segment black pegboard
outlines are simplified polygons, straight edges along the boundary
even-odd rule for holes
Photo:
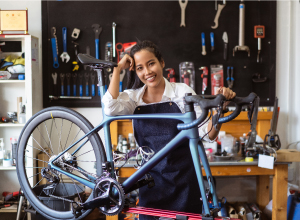
[[[100,107],[100,97],[95,97],[91,100],[62,100],[50,101],[48,97],[53,93],[53,81],[51,77],[52,72],[63,73],[72,72],[71,61],[75,59],[74,49],[71,43],[71,33],[74,28],[79,28],[81,32],[78,40],[80,53],[85,53],[86,45],[90,47],[91,55],[95,57],[95,42],[94,33],[91,26],[95,23],[100,24],[103,28],[100,38],[100,59],[104,59],[105,42],[112,41],[112,22],[116,22],[116,42],[130,42],[138,40],[150,40],[157,44],[161,50],[166,64],[166,68],[174,68],[178,82],[179,63],[186,61],[194,61],[196,73],[196,92],[200,95],[202,84],[201,74],[198,69],[202,66],[209,66],[213,64],[223,64],[225,74],[227,66],[233,66],[235,70],[234,76],[235,80],[233,90],[240,96],[245,96],[251,92],[257,93],[260,97],[260,106],[273,106],[275,97],[276,73],[275,67],[276,53],[276,1],[246,1],[245,36],[245,43],[250,49],[251,54],[249,58],[246,52],[237,52],[233,58],[232,50],[238,44],[239,10],[239,1],[227,1],[219,19],[219,26],[216,30],[211,28],[216,13],[215,8],[215,1],[189,1],[186,10],[186,27],[180,27],[181,11],[178,1],[73,1],[42,1],[42,8],[43,72],[43,101],[44,107],[52,106],[83,107]],[[71,57],[69,63],[65,64],[59,59],[60,67],[57,69],[53,68],[52,52],[50,39],[51,27],[56,27],[57,32],[59,55],[62,51],[62,27],[68,27],[68,52]],[[265,25],[266,37],[262,40],[261,63],[256,63],[257,51],[257,41],[254,37],[254,25]],[[228,59],[224,62],[223,55],[223,46],[222,35],[225,30],[228,34]],[[207,56],[201,56],[201,32],[205,32]],[[252,83],[252,77],[253,73],[260,73],[262,77],[267,77],[267,81],[263,83]],[[215,50],[210,52],[209,32],[214,32],[215,38]],[[210,94],[210,86],[208,86],[206,94]],[[79,72],[84,73],[82,65]],[[222,0],[217,2],[221,4]]]

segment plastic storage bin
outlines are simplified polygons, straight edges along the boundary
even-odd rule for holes
[[[34,192],[43,203],[49,207],[55,210],[63,211],[67,211],[71,210],[71,204],[68,202],[55,198],[47,196],[43,191],[43,188],[47,186],[48,185],[42,185],[35,187],[33,190]],[[78,198],[78,194],[79,192],[81,198],[83,198],[83,193],[85,192],[80,189],[84,187],[80,187],[75,188],[75,185],[72,183],[59,183],[56,187],[56,188],[53,194],[55,196],[59,196],[69,200],[75,200],[75,198]],[[37,212],[37,214],[35,215],[30,215],[32,216],[32,220],[49,220]],[[64,196],[64,195],[68,195],[69,196]]]

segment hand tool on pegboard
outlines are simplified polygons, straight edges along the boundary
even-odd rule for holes
[[[79,64],[77,56],[78,55],[79,45],[77,42],[74,42],[79,38],[80,30],[81,29],[75,28],[74,28],[72,33],[71,35],[72,41],[74,48],[74,49],[76,60],[72,62],[73,66],[72,72],[73,71],[78,71],[79,69]]]
[[[86,46],[86,54],[89,55],[90,55],[90,47],[88,46]],[[89,65],[84,65],[84,69],[85,71],[87,67],[89,67],[91,71],[92,69],[92,67],[87,66]]]
[[[64,84],[65,74],[64,73],[60,73],[60,77],[61,87],[61,96],[64,96]]]
[[[58,58],[58,49],[57,42],[56,29],[57,28],[53,27],[51,29],[51,43],[52,47],[53,61],[53,66],[54,68],[58,68],[59,67]]]
[[[86,84],[85,88],[86,94],[85,92],[86,96],[89,96],[89,73],[85,73],[84,75],[85,81],[85,86]]]
[[[70,57],[68,53],[67,52],[67,28],[65,27],[62,28],[63,42],[63,52],[60,57],[61,57],[63,63],[65,60],[67,64],[70,59]]]
[[[102,27],[98,24],[93,24],[92,27],[95,34],[95,49],[96,59],[100,59],[99,52],[99,37],[102,31]]]
[[[257,59],[257,63],[261,62],[260,61],[261,45],[261,39],[265,37],[265,26],[261,25],[258,25],[254,26],[254,37],[258,39],[258,48]]]
[[[179,4],[181,8],[181,22],[180,27],[186,27],[185,20],[185,13],[186,7],[188,3],[188,0],[185,0],[183,3],[182,0],[179,0]]]
[[[57,80],[57,73],[55,72],[56,73],[52,73],[53,85],[53,87],[54,89],[53,93],[56,97],[58,95]]]
[[[202,55],[206,55],[206,51],[205,40],[205,34],[203,31],[201,34],[202,48]]]
[[[224,60],[227,60],[228,48],[228,37],[227,32],[224,32],[222,37],[224,44],[224,55],[223,53]]]
[[[119,93],[120,92],[124,91],[123,90],[123,80],[126,73],[126,70],[125,69],[121,71],[120,76]]]
[[[252,76],[252,81],[256,83],[261,83],[267,81],[267,77],[261,77],[260,73],[254,73]]]
[[[105,61],[109,61],[112,62],[113,60],[113,46],[112,48],[113,44],[111,42],[107,42],[105,46]],[[106,71],[110,73],[111,71],[112,73],[112,69],[111,68],[107,68]]]
[[[202,77],[202,94],[205,94],[206,88],[207,90],[208,80],[208,68],[205,66],[201,67],[200,66],[199,70],[202,70],[201,79]]]
[[[167,68],[166,71],[168,71],[168,75],[167,79],[171,82],[176,82],[175,73],[174,69],[172,68]]]
[[[91,75],[91,86],[92,96],[95,96],[96,92],[95,87],[95,82],[96,76],[94,72],[92,72]]]
[[[218,23],[221,12],[226,5],[226,0],[223,0],[223,4],[217,4],[217,1],[218,0],[215,0],[215,5],[216,3],[217,5],[217,10],[216,8],[217,12],[215,16],[214,21],[215,25],[210,27],[212,28],[213,29],[219,28],[218,27],[219,23]]]
[[[81,73],[78,74],[79,82],[79,96],[83,96],[83,74]]]
[[[116,50],[115,45],[116,47],[115,43],[116,45],[116,33],[115,35],[116,31],[116,24],[114,21],[112,24],[112,28],[113,42],[113,55],[114,59],[116,56]]]
[[[67,73],[66,75],[67,83],[67,96],[71,96],[71,73]]]
[[[231,89],[233,88],[234,79],[233,76],[233,72],[234,68],[232,66],[228,66],[227,69],[227,77],[226,79],[228,87]]]
[[[76,96],[77,94],[76,90],[77,82],[77,73],[76,72],[72,74],[73,84],[73,96]]]
[[[211,48],[211,52],[215,51],[214,50],[214,33],[212,32],[211,31],[210,36]]]
[[[239,45],[234,47],[233,52],[233,57],[235,54],[235,52],[240,51],[244,51],[248,52],[248,57],[250,57],[250,51],[249,47],[245,45],[245,7],[244,0],[241,0],[241,3],[239,5]]]
[[[116,44],[117,58],[117,62],[118,64],[121,58],[121,54],[123,51],[123,44],[122,43],[118,43]]]

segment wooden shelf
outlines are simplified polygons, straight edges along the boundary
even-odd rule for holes
[[[0,170],[7,170],[5,171],[10,170],[16,170],[16,167],[14,166],[6,167],[0,166]]]
[[[6,208],[2,208],[0,209],[0,213],[16,213],[17,211],[17,205],[13,205],[11,206]]]
[[[0,83],[25,83],[25,80],[0,80]]]
[[[25,125],[26,124],[12,123],[1,123],[0,121],[0,127],[24,127]]]

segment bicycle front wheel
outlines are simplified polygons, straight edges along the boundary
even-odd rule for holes
[[[85,186],[66,175],[68,172],[90,181],[93,181],[102,174],[102,164],[106,159],[104,148],[98,133],[94,132],[87,137],[80,141],[78,140],[94,128],[90,122],[80,114],[70,109],[62,107],[52,107],[43,110],[34,115],[26,124],[21,133],[18,144],[17,173],[22,190],[32,206],[40,213],[46,217],[52,219],[80,219],[85,217],[93,210],[84,210],[82,215],[78,217],[73,214],[72,207],[74,200],[78,202],[82,203],[93,198],[93,193],[86,199],[84,195]],[[64,173],[59,172],[48,167],[48,163],[63,151],[76,142],[79,142],[52,163],[59,167]]]

